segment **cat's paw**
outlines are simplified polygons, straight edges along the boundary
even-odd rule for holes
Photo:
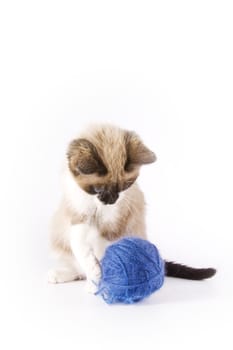
[[[101,272],[101,268],[99,263],[97,261],[96,264],[93,265],[91,271],[92,280],[94,280],[94,282],[98,283],[101,278],[102,273]]]
[[[102,273],[101,272],[100,264],[96,261],[95,265],[94,263],[89,270],[89,276],[86,283],[85,289],[88,293],[93,294],[94,294],[97,292],[99,283],[101,278]]]
[[[59,283],[61,283],[65,281],[66,279],[64,275],[64,272],[60,270],[55,269],[51,269],[48,271],[47,278],[48,283],[54,284]]]
[[[99,263],[97,259],[95,258],[94,257],[94,262],[92,259],[91,264],[89,264],[87,268],[87,272],[88,280],[91,280],[95,282],[96,283],[98,283],[101,278],[101,268]]]
[[[50,269],[48,272],[47,279],[48,283],[56,284],[57,283],[63,283],[80,279],[83,279],[83,276],[77,274],[79,273],[72,271],[71,271],[67,269]]]
[[[97,285],[93,282],[94,281],[88,280],[85,285],[85,289],[87,293],[91,294],[95,294],[98,290],[98,289]]]

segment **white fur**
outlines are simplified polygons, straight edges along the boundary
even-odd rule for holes
[[[86,214],[91,217],[95,212],[96,210],[96,204],[95,204],[93,196],[87,193],[78,186],[69,170],[67,164],[66,166],[63,173],[63,187],[65,198],[65,199],[73,209],[81,214]]]
[[[60,283],[69,282],[78,279],[83,279],[82,275],[80,275],[78,274],[76,269],[72,269],[71,267],[67,268],[63,267],[65,268],[55,269],[50,269],[48,272],[48,282],[51,283]]]
[[[70,237],[71,247],[75,257],[78,261],[81,267],[85,272],[87,280],[87,288],[89,292],[96,292],[96,286],[98,283],[101,276],[101,270],[99,264],[100,260],[103,256],[108,243],[105,239],[100,236],[98,230],[93,226],[86,224],[78,224],[72,226],[70,232]]]
[[[99,262],[103,256],[106,248],[110,243],[100,235],[96,227],[92,225],[91,220],[84,224],[70,225],[68,232],[68,238],[66,233],[66,239],[69,239],[71,248],[74,256],[73,260],[68,262],[64,260],[64,266],[54,270],[50,270],[48,276],[48,281],[51,283],[60,283],[65,282],[79,278],[81,278],[83,271],[87,279],[87,290],[92,293],[96,291],[96,285],[100,279],[101,273]],[[115,205],[105,205],[100,202],[96,196],[90,195],[88,194],[79,187],[73,178],[67,166],[66,165],[63,175],[64,198],[67,204],[76,212],[80,214],[84,214],[91,218],[94,214],[97,217],[101,218],[102,222],[111,222],[117,217],[119,212],[117,203],[122,199],[122,195],[120,197]]]
[[[49,281],[54,283],[67,281],[79,277],[83,274],[87,277],[88,285],[93,290],[93,281],[97,284],[100,277],[100,269],[99,262],[102,257],[109,242],[101,234],[105,235],[110,241],[115,235],[119,237],[124,235],[133,234],[139,237],[146,238],[144,207],[144,197],[137,184],[133,184],[129,189],[120,194],[119,198],[114,205],[105,205],[98,200],[97,195],[90,195],[80,188],[68,166],[68,161],[73,168],[72,156],[70,153],[64,166],[63,177],[63,197],[59,208],[54,216],[53,222],[51,226],[51,244],[53,249],[62,260],[62,266],[58,269],[49,272]],[[136,164],[152,162],[155,160],[154,154],[146,148],[136,134],[129,132],[125,133],[126,131],[113,126],[102,126],[98,129],[90,130],[80,136],[89,140],[95,144],[95,140],[101,148],[103,159],[108,165],[110,173],[105,181],[121,181],[116,177],[123,174],[115,173],[118,168],[119,172],[124,166],[126,158],[131,158],[125,153],[139,152]],[[132,177],[137,177],[139,173],[139,166],[136,166],[131,175],[125,173],[126,179]],[[126,142],[132,142],[132,149],[126,149]],[[68,262],[63,260],[68,258],[71,260]],[[100,226],[101,232],[97,232]]]
[[[91,195],[87,193],[78,186],[67,167],[66,168],[63,175],[63,184],[66,201],[68,201],[70,206],[76,211],[77,211],[81,214],[86,214],[90,217],[94,215],[101,217],[102,221],[107,223],[115,219],[118,215],[118,204],[123,198],[125,194],[121,193],[117,202],[113,205],[105,205],[99,201],[96,195]]]

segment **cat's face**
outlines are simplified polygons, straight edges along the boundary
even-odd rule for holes
[[[70,143],[67,154],[69,167],[77,183],[83,190],[92,195],[96,195],[99,200],[105,204],[114,204],[119,197],[120,193],[128,189],[135,181],[139,174],[140,165],[152,163],[156,160],[155,154],[146,147],[135,133],[127,131],[111,126],[101,126],[94,129],[90,132],[82,137],[74,140]]]

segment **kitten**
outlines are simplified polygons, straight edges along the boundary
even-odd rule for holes
[[[155,162],[156,156],[151,150],[147,148],[137,134],[111,125],[100,125],[89,129],[69,144],[63,178],[63,197],[59,207],[52,220],[51,235],[51,248],[56,254],[61,265],[60,267],[49,271],[48,280],[52,283],[61,283],[86,278],[88,291],[95,292],[95,284],[98,284],[101,274],[99,263],[104,254],[106,247],[114,241],[124,236],[134,235],[146,239],[145,214],[145,207],[144,196],[136,182],[141,166]],[[215,269],[196,269],[166,261],[166,275],[191,279],[201,279],[210,277],[215,274]]]

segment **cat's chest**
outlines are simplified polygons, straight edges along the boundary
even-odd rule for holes
[[[117,220],[119,211],[118,206],[117,204],[111,205],[105,205],[100,202],[95,196],[88,196],[86,199],[84,195],[83,199],[76,209],[82,214],[86,216],[87,220],[88,221],[93,224],[109,224],[113,223]]]
[[[118,204],[110,205],[105,205],[100,202],[96,196],[90,195],[82,190],[75,184],[75,186],[71,186],[66,189],[66,197],[70,204],[70,205],[74,211],[82,216],[87,218],[87,221],[94,224],[95,221],[106,223],[113,223],[117,219],[119,211]]]
[[[115,223],[119,215],[118,216],[119,210],[117,204],[113,205],[105,205],[100,202],[96,197],[92,196],[86,196],[88,197],[83,196],[82,198],[73,198],[73,207],[77,213],[81,215],[83,217],[85,217],[87,222],[93,225],[110,224],[110,225]]]
[[[118,205],[117,203],[113,205],[105,205],[100,202],[97,198],[95,198],[96,208],[96,216],[99,221],[104,224],[109,223],[113,223],[117,220],[119,211]]]

